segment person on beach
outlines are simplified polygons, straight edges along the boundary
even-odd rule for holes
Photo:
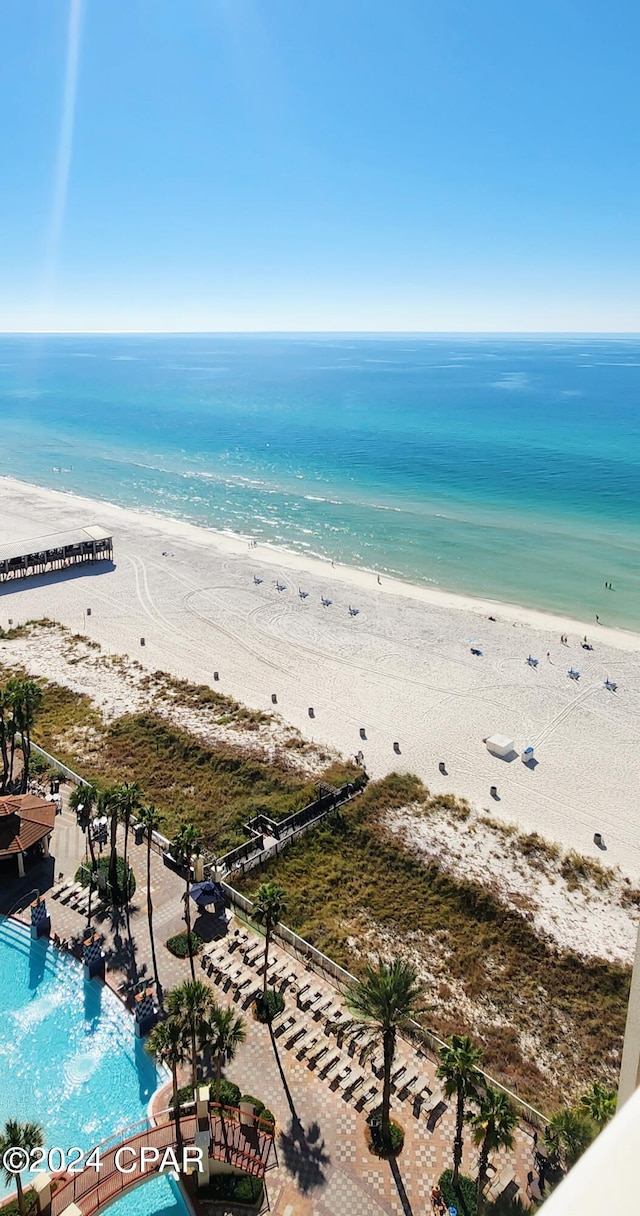
[[[599,617],[597,613],[595,615],[595,619],[597,623],[601,623],[599,621]]]
[[[381,584],[381,579],[379,573],[377,576],[377,581],[380,586]]]

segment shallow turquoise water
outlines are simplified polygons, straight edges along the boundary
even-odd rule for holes
[[[112,1216],[188,1216],[189,1211],[182,1196],[177,1182],[169,1174],[151,1178],[128,1194],[117,1200],[105,1210]]]
[[[218,528],[232,529],[265,541],[458,591],[487,595],[592,619],[595,611],[608,623],[640,628],[640,338],[357,337],[129,336],[0,337],[1,473]],[[615,592],[605,593],[604,581],[613,581]]]
[[[40,1122],[44,1129],[47,1147],[88,1149],[112,1133],[143,1118],[159,1078],[154,1064],[134,1034],[133,1023],[113,993],[97,981],[86,984],[79,963],[56,952],[44,939],[33,943],[24,927],[0,917],[0,1127],[9,1117]]]

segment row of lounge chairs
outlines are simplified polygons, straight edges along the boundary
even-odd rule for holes
[[[289,1006],[273,1023],[274,1037],[313,1071],[359,1110],[370,1111],[380,1105],[383,1071],[383,1052],[367,1052],[366,1026],[347,1035],[346,1030],[354,1023],[335,992],[330,993],[306,970],[299,974],[294,961],[287,954],[273,952],[268,961],[268,980],[271,985],[295,995],[296,1007]],[[262,990],[264,967],[264,942],[241,928],[232,937],[210,945],[201,957],[201,968],[246,1009]],[[415,1117],[433,1121],[446,1110],[446,1099],[439,1083],[428,1080],[418,1054],[408,1051],[397,1053],[391,1080],[392,1090],[400,1099],[411,1102]]]
[[[88,912],[89,902],[89,887],[84,887],[70,878],[53,887],[49,893],[50,897],[80,913],[84,914]],[[97,913],[103,901],[99,895],[94,892],[91,900],[93,913]]]

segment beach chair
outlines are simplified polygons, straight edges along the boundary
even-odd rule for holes
[[[310,1069],[314,1069],[318,1064],[329,1052],[329,1046],[321,1044],[319,1038],[316,1045],[307,1051],[307,1067]]]
[[[394,1092],[399,1088],[402,1077],[407,1075],[407,1070],[405,1065],[401,1065],[391,1076],[391,1087]]]
[[[291,1030],[296,1026],[296,1018],[290,1014],[280,1022],[274,1032],[274,1037],[279,1037]]]
[[[329,1079],[334,1072],[339,1068],[342,1062],[342,1058],[339,1053],[331,1056],[330,1051],[325,1059],[323,1057],[323,1062],[318,1071],[318,1076],[325,1080]]]
[[[515,1172],[512,1166],[507,1166],[501,1173],[491,1186],[489,1192],[491,1198],[496,1199],[510,1184],[514,1182],[516,1177]]]
[[[365,1073],[356,1065],[352,1065],[349,1075],[346,1079],[339,1083],[338,1087],[341,1091],[344,1100],[350,1100],[364,1084],[366,1079]]]
[[[376,1086],[371,1087],[357,1100],[356,1105],[362,1110],[370,1110],[376,1107],[380,1101],[380,1093]]]
[[[269,971],[274,967],[275,967],[278,961],[277,955],[274,954],[269,956],[266,966]],[[257,969],[257,974],[264,975],[265,965],[264,956],[260,965]]]
[[[326,997],[326,996],[318,1002],[316,1002],[310,1011],[314,1019],[318,1021],[322,1020],[326,1014],[331,1010],[335,1010],[334,1000],[332,996]]]
[[[303,1036],[298,1039],[295,1045],[295,1053],[298,1059],[302,1060],[307,1053],[311,1052],[320,1041],[320,1037],[314,1029],[306,1027]]]
[[[347,1084],[353,1073],[353,1066],[350,1062],[345,1064],[344,1058],[340,1056],[340,1065],[335,1072],[331,1082],[336,1088],[341,1089]]]
[[[66,890],[61,894],[59,903],[63,904],[68,904],[75,894],[82,889],[79,883],[73,883],[69,886],[67,886]]]
[[[308,1031],[305,1026],[294,1023],[293,1032],[288,1035],[285,1040],[285,1046],[288,1051],[299,1045]]]
[[[318,1001],[322,999],[324,995],[322,992],[309,990],[304,996],[298,995],[298,1006],[305,1011],[310,1011],[312,1006]]]

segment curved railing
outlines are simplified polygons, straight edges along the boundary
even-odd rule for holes
[[[77,1204],[84,1216],[92,1216],[125,1191],[157,1173],[161,1169],[163,1151],[194,1145],[196,1133],[209,1133],[208,1156],[246,1173],[263,1178],[269,1163],[273,1142],[273,1128],[258,1119],[247,1120],[238,1109],[211,1103],[206,1116],[199,1119],[194,1109],[180,1117],[179,1126],[166,1109],[154,1118],[166,1120],[152,1124],[144,1120],[107,1138],[93,1150],[102,1165],[99,1172],[90,1167],[72,1175],[63,1175],[64,1180],[60,1186],[60,1177],[51,1203],[51,1216],[60,1216],[71,1203]],[[140,1150],[143,1146],[159,1150],[160,1159],[140,1165]],[[133,1151],[126,1157],[127,1173],[117,1166],[116,1155],[122,1147]]]

